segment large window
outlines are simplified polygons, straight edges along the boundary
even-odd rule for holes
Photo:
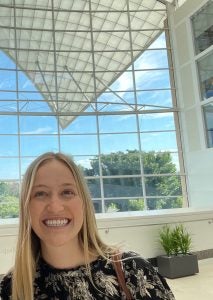
[[[185,192],[185,175],[182,166],[182,155],[179,141],[178,116],[175,97],[175,85],[173,81],[173,68],[168,62],[171,55],[171,49],[167,48],[169,35],[168,28],[164,25],[166,17],[166,6],[159,1],[129,1],[125,0],[115,1],[76,1],[24,1],[20,0],[6,1],[0,0],[0,130],[0,218],[18,217],[18,195],[22,176],[30,162],[37,156],[46,151],[61,151],[72,156],[86,177],[97,213],[102,212],[131,211],[182,207],[186,205]]]
[[[213,1],[207,1],[207,3],[196,13],[191,17],[193,32],[194,32],[195,58],[198,72],[200,89],[200,96],[204,123],[206,134],[205,133],[207,147],[213,147],[213,115],[212,111],[213,99]]]

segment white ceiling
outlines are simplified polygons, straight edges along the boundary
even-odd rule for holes
[[[16,10],[12,9],[12,0],[0,0],[0,34],[1,46],[4,50],[16,63],[19,68],[23,70],[41,93],[53,111],[72,112],[79,112],[84,111],[88,104],[95,101],[100,94],[104,92],[109,85],[143,52],[162,31],[166,14],[164,2],[174,2],[170,0],[165,1],[147,0],[129,0],[129,7],[126,6],[126,0],[97,0],[89,1],[54,0],[54,12],[50,0],[15,0]],[[61,126],[65,127],[71,122],[73,118],[66,116],[61,121]],[[129,21],[131,22],[132,35],[131,33],[132,47],[130,44]],[[130,21],[127,12],[128,8],[130,12]],[[55,35],[51,34],[54,25]],[[14,22],[14,12],[16,16],[16,22]],[[55,22],[51,22],[53,14]],[[58,72],[54,72],[55,65]]]

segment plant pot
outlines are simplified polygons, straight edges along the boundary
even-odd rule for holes
[[[193,254],[185,254],[187,255],[167,256],[158,256],[157,258],[158,272],[163,276],[169,278],[175,278],[187,276],[192,275],[199,272],[197,255]]]

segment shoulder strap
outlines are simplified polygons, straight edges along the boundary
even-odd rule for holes
[[[121,262],[121,256],[120,254],[116,254],[112,256],[114,268],[115,269],[118,281],[120,287],[123,291],[125,293],[126,297],[127,300],[132,300],[132,297],[130,292],[126,285],[125,278]]]

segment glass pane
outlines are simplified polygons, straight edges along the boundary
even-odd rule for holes
[[[58,132],[57,120],[55,116],[20,116],[20,133],[25,134],[57,134]]]
[[[4,52],[1,49],[0,51],[0,68],[11,69],[16,69],[16,65],[12,59]],[[10,49],[10,53],[11,57],[15,57],[15,52],[11,50]],[[2,19],[1,17],[1,21],[2,23]],[[2,6],[1,9],[2,11]],[[1,33],[2,35],[2,30]]]
[[[140,161],[139,152],[137,151],[128,151],[128,153],[122,153],[120,150],[119,152],[106,155],[101,155],[101,161],[102,173],[104,176],[117,175],[132,175],[139,174],[141,173],[140,166]],[[98,164],[98,160],[97,158],[97,162]]]
[[[36,72],[28,71],[27,76],[22,72],[20,72],[22,71],[18,72],[18,78],[19,90],[26,92],[38,92],[38,91],[47,93],[49,90],[49,93],[54,92],[55,92],[56,88],[55,83],[55,73],[53,72],[45,72],[39,73],[41,72]],[[49,94],[49,98],[51,101],[51,94]]]
[[[85,176],[97,176],[100,174],[99,167],[99,157],[97,156],[74,156],[73,158],[76,164],[80,167],[83,172]]]
[[[200,87],[202,100],[208,99],[212,97],[213,97],[213,51],[206,56],[205,56],[199,60],[197,64],[200,81]]]
[[[20,100],[24,100],[30,102],[32,100],[36,101],[35,100],[39,102],[45,99],[48,99],[49,97],[49,93],[42,93],[42,94],[36,90],[30,92],[26,91],[22,91],[18,93],[19,97]],[[54,99],[56,99],[55,94],[51,94],[52,96],[54,95]]]
[[[180,176],[151,176],[145,178],[146,192],[147,196],[177,196],[182,195],[181,184]]]
[[[120,151],[124,152],[132,150],[138,150],[138,138],[137,134],[108,134],[104,135],[100,135],[100,141],[101,151],[103,154],[114,153]]]
[[[14,92],[10,91],[1,91],[1,90],[0,88],[1,93],[0,91],[0,100],[15,100],[17,99],[17,94],[14,90]],[[16,102],[14,102],[15,104],[16,106]],[[10,101],[12,102],[14,101]]]
[[[100,183],[100,179],[87,179],[87,182],[91,195],[92,198],[100,198],[101,196]]]
[[[103,212],[102,209],[102,204],[101,200],[93,200],[94,210],[95,208],[95,213],[102,213]]]
[[[152,114],[147,114],[139,115],[139,119],[140,131],[153,131],[174,130],[175,128],[174,120],[174,116],[173,113],[154,113]]]
[[[155,89],[170,88],[170,82],[169,71],[167,70],[152,70],[148,71],[145,70],[141,71],[137,71],[135,72],[136,88],[138,90]]]
[[[78,133],[96,133],[97,131],[97,124],[96,117],[94,116],[70,116],[74,118],[72,122],[66,127],[65,128],[61,128],[60,132],[63,134]],[[59,117],[59,121],[61,118],[64,119],[62,118],[64,117]]]
[[[0,115],[0,134],[17,134],[18,130],[18,120],[17,116],[5,115]]]
[[[16,88],[16,73],[15,71],[5,70],[0,70],[0,77],[1,89],[4,90],[14,90],[15,92]]]
[[[129,211],[143,211],[144,209],[144,202],[143,198],[138,198],[140,199],[121,199],[109,200],[105,200],[105,212],[108,213],[118,212]]]
[[[142,198],[138,198],[140,199],[129,199],[127,205],[127,211],[143,211],[145,208],[144,199]]]
[[[98,153],[98,149],[97,136],[95,135],[61,135],[60,138],[61,151],[71,155],[95,155]]]
[[[18,182],[14,181],[6,182],[8,181],[0,181],[0,195],[1,193],[0,202],[0,218],[9,218],[18,217],[19,203],[19,186]]]
[[[109,200],[105,200],[105,212],[108,213],[116,212],[129,211],[143,211],[144,209],[144,202],[143,198],[139,198],[141,199],[123,199]]]
[[[18,158],[0,158],[0,180],[16,179],[17,181],[19,178],[19,162]],[[2,196],[1,189],[0,191],[0,195]]]
[[[0,156],[18,156],[18,136],[6,135],[2,136],[0,136],[0,146],[1,144],[0,151]]]
[[[213,3],[212,1],[208,1],[201,9],[192,16],[191,20],[194,33],[195,45],[195,50],[196,54],[197,54],[203,51],[212,45],[213,25]]]
[[[143,168],[144,170],[144,174],[164,174],[175,173],[179,172],[179,162],[177,154],[172,154],[168,152],[161,153],[157,153],[153,151],[149,151],[151,152],[143,152],[142,157]]]
[[[29,165],[36,157],[21,157],[21,175],[23,176],[26,171],[26,170]]]
[[[100,133],[121,132],[136,132],[137,130],[136,116],[134,115],[107,115],[105,116],[99,116],[99,129]]]
[[[131,178],[111,178],[103,179],[104,191],[104,195],[106,198],[117,197],[141,197],[142,195],[142,189],[141,180],[140,178],[132,177],[134,178],[129,177]]]
[[[207,142],[208,147],[213,147],[213,103],[210,103],[210,104],[203,106],[203,111],[205,123],[206,134]]]
[[[43,101],[36,101],[32,99],[25,101],[19,101],[19,111],[22,112],[29,112],[27,113],[34,112],[51,112],[51,111],[50,107],[47,102]]]
[[[167,55],[167,51],[166,49],[164,50],[152,50],[146,51],[135,61],[134,66],[135,70],[148,69],[169,68],[168,67],[168,60]]]
[[[154,40],[154,42],[150,45],[149,49],[167,48],[166,41],[165,32],[164,32],[160,34],[158,38]],[[165,5],[164,7],[161,7],[161,9],[165,9]],[[159,1],[158,4],[160,4]]]
[[[59,151],[58,142],[58,137],[56,136],[50,136],[46,135],[42,136],[31,135],[29,136],[22,136],[20,137],[21,155],[24,156],[37,156],[45,152],[50,151],[57,152]]]
[[[131,110],[135,107],[134,106],[130,104],[135,104],[135,95],[134,93],[129,91],[124,91],[126,92],[106,92],[102,94],[101,95],[97,100],[97,109],[100,111],[109,111],[107,112],[116,111],[120,111],[122,112]]]
[[[15,101],[2,101],[0,96],[0,112],[16,112],[17,110],[17,102]],[[1,91],[0,93],[1,95]]]
[[[14,218],[18,218],[19,214],[19,202],[17,197],[17,200],[12,201],[14,200],[9,199],[9,201],[3,203],[2,204],[0,200],[0,219]],[[10,198],[9,196],[8,198]]]
[[[148,210],[161,209],[166,209],[179,208],[183,207],[183,197],[181,196],[177,197],[173,197],[155,198],[147,199],[147,206]]]
[[[153,133],[142,133],[141,136],[141,140],[142,150],[147,152],[150,151],[164,151],[177,152],[177,148],[176,133],[174,132],[157,132]]]
[[[122,75],[118,77],[118,78],[110,87],[111,90],[117,93],[118,92],[122,92],[124,93],[126,91],[133,91],[133,82],[132,71],[130,70],[131,71],[127,71],[123,73],[122,74]],[[113,63],[114,65],[114,62]]]
[[[150,109],[155,109],[170,108],[173,106],[172,101],[172,97],[171,90],[153,90],[151,91],[138,91],[137,94],[137,103],[141,105],[143,110]]]

